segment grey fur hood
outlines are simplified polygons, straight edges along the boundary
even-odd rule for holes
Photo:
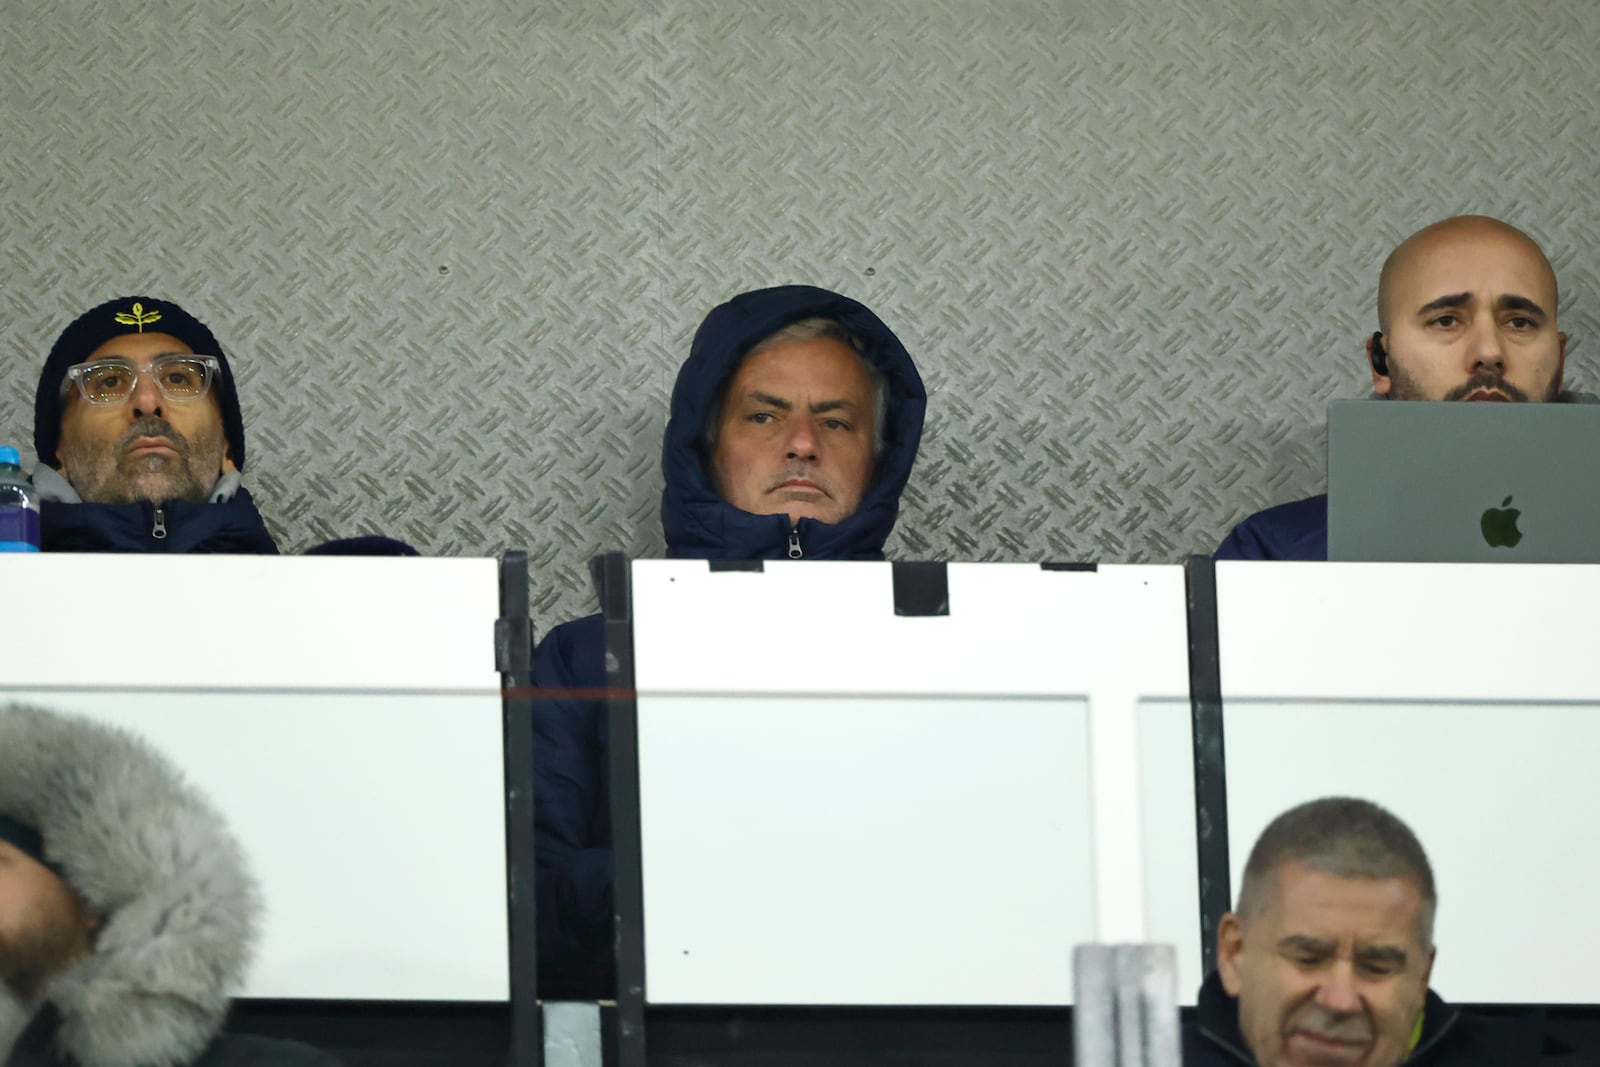
[[[240,847],[217,812],[164,756],[128,732],[83,718],[16,704],[0,704],[0,810],[40,831],[46,857],[103,920],[93,952],[54,981],[44,994],[60,1015],[55,1051],[83,1067],[167,1067],[194,1061],[221,1030],[232,993],[242,980],[254,939],[260,899]],[[0,987],[0,1063],[5,1063],[28,1019],[29,1011]]]

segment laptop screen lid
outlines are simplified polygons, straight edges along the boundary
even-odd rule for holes
[[[1525,562],[1577,563],[1600,562],[1600,405],[1502,403],[1405,402],[1372,400],[1333,400],[1328,413],[1329,559],[1340,561]]]

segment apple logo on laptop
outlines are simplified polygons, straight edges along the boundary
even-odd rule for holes
[[[1509,507],[1512,501],[1512,496],[1508,495],[1499,508],[1491,508],[1484,511],[1481,520],[1481,529],[1485,542],[1491,547],[1514,548],[1520,541],[1523,533],[1516,527],[1521,510]]]

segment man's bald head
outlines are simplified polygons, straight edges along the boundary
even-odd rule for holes
[[[1456,216],[1428,226],[1405,239],[1386,259],[1379,278],[1378,313],[1382,334],[1368,342],[1374,392],[1389,399],[1412,400],[1548,401],[1561,395],[1566,339],[1557,327],[1558,290],[1554,271],[1540,246],[1524,232],[1499,220],[1482,216]]]
[[[1538,260],[1552,296],[1549,314],[1555,318],[1560,296],[1555,273],[1541,247],[1525,232],[1498,219],[1479,215],[1461,215],[1444,219],[1417,231],[1400,243],[1385,260],[1380,273],[1377,302],[1377,311],[1380,328],[1385,334],[1390,332],[1393,310],[1391,304],[1395,278],[1404,276],[1420,259],[1448,253],[1459,245],[1486,242],[1519,245]]]

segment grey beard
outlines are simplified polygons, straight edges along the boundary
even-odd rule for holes
[[[202,452],[217,451],[215,459],[201,458],[198,466],[210,469],[207,476],[196,470],[196,445],[159,416],[148,416],[137,420],[105,451],[94,452],[66,447],[61,448],[72,485],[84,502],[118,504],[146,501],[157,504],[176,500],[197,503],[206,501],[221,469],[220,441],[199,440]],[[165,437],[177,453],[176,457],[163,454],[129,457],[123,451],[135,439],[146,437]]]

